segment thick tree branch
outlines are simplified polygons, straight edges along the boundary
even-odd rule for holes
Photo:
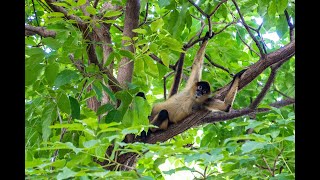
[[[80,28],[81,30],[86,29],[87,25],[84,22],[80,17],[73,15],[68,15],[68,11],[62,7],[51,4],[57,1],[53,0],[45,0],[48,5],[52,10],[56,12],[60,12],[63,13],[66,18],[69,19],[75,20]]]
[[[51,30],[48,30],[44,27],[36,27],[29,25],[26,24],[25,27],[25,36],[31,36],[37,34],[43,37],[53,37],[53,39],[56,35],[56,32]]]
[[[250,104],[249,108],[255,109],[265,96],[267,92],[271,86],[276,76],[277,69],[281,66],[277,66],[276,68],[271,68],[271,72],[267,81],[265,85],[261,91],[258,95],[256,99]]]
[[[131,38],[132,38],[137,35],[132,30],[137,28],[139,23],[140,0],[128,0],[126,6],[124,24],[123,36],[127,36]],[[122,85],[126,86],[128,82],[131,82],[132,80],[133,71],[134,67],[134,62],[126,57],[120,61],[119,65],[118,74],[117,78],[121,85]],[[133,45],[128,45],[130,46],[124,46],[123,49],[133,52],[135,51]],[[122,43],[123,45],[128,41],[124,40],[123,39]]]
[[[165,131],[160,131],[153,133],[147,138],[145,142],[148,143],[152,144],[158,142],[163,142],[175,136],[176,135],[181,133],[192,127],[194,127],[208,123],[213,123],[217,122],[230,120],[239,117],[250,114],[251,113],[258,113],[267,112],[271,110],[267,108],[259,108],[254,110],[249,108],[242,108],[244,109],[236,110],[232,110],[232,111],[228,113],[222,112],[214,112],[210,113],[210,112],[205,110],[199,111],[189,116],[184,120],[183,119],[182,123],[174,124],[168,127],[169,128]],[[278,108],[296,103],[294,99],[286,99],[281,101],[270,104],[270,106]]]
[[[241,76],[241,80],[239,84],[239,90],[241,89],[248,84],[253,80],[267,68],[272,65],[279,62],[284,62],[290,59],[295,53],[295,39],[288,44],[281,48],[267,55],[266,58],[260,58],[260,60],[248,67],[245,73]],[[226,94],[229,87],[230,83],[229,84],[220,89],[216,92],[214,97],[220,99],[222,99]]]

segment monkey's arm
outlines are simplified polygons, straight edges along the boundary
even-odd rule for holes
[[[203,61],[206,47],[208,43],[208,40],[205,40],[201,45],[194,59],[192,67],[191,73],[187,82],[187,84],[185,89],[190,89],[194,84],[195,83],[200,81],[201,80],[203,64]]]

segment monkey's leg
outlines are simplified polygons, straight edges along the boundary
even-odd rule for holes
[[[150,123],[154,125],[160,127],[158,128],[150,128],[151,131],[154,132],[157,130],[161,129],[162,130],[166,130],[168,126],[169,119],[169,115],[167,110],[161,110],[153,119]]]
[[[247,70],[245,69],[239,72],[235,75],[231,85],[225,97],[224,101],[222,101],[218,99],[209,99],[205,104],[206,109],[210,110],[211,111],[222,111],[229,112],[231,107],[232,107],[235,97],[237,93],[240,79],[241,75]]]

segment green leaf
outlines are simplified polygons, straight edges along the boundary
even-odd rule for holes
[[[62,168],[63,171],[58,174],[57,177],[58,180],[67,179],[71,177],[74,177],[77,173],[66,167]]]
[[[66,94],[61,94],[57,102],[58,107],[61,111],[65,113],[70,114],[71,108],[69,99]]]
[[[77,2],[77,6],[80,6],[85,4],[86,2],[86,0],[78,0]]]
[[[101,83],[98,81],[94,81],[94,83],[92,83],[92,87],[95,92],[97,96],[98,101],[101,101],[103,96]]]
[[[112,104],[108,103],[106,104],[105,104],[99,107],[97,111],[97,114],[96,115],[98,116],[104,113],[113,109],[114,109],[114,106]]]
[[[84,141],[83,146],[86,148],[90,148],[94,146],[98,143],[100,143],[100,140],[90,140],[85,142]]]
[[[76,71],[70,70],[64,70],[60,72],[57,77],[54,83],[54,87],[55,86],[58,88],[63,85],[68,84],[73,80],[77,80],[79,77],[78,73]]]
[[[51,37],[45,37],[47,38],[43,38],[42,41],[43,43],[53,49],[59,49],[61,46],[61,44],[55,39]]]
[[[175,39],[168,37],[164,37],[161,39],[161,43],[162,42],[165,44],[171,49],[175,51],[181,52],[185,52],[182,50],[183,44]]]
[[[47,103],[45,108],[44,108],[41,116],[42,126],[42,137],[44,142],[46,142],[48,139],[51,133],[51,129],[49,127],[54,120],[56,120],[57,116],[57,110],[55,104],[54,104],[50,102],[48,103]]]
[[[115,52],[111,52],[108,57],[106,62],[104,66],[108,66],[112,63],[110,62],[113,62],[115,57]]]
[[[116,97],[115,96],[111,90],[102,83],[101,84],[103,89],[109,96],[111,100],[115,103],[117,103]]]
[[[100,46],[96,46],[95,49],[95,53],[96,51],[97,58],[100,64],[103,60],[103,51],[101,47]]]
[[[121,55],[129,58],[130,59],[134,59],[134,56],[132,52],[127,50],[119,50],[119,54],[121,54]]]
[[[284,14],[280,15],[279,14],[279,19],[277,21],[276,27],[278,36],[279,36],[281,40],[282,38],[287,31],[289,30],[286,18]]]
[[[269,3],[268,12],[268,16],[270,17],[274,17],[277,11],[277,6],[275,2],[276,1],[271,1],[270,5]]]
[[[110,17],[117,16],[122,14],[122,11],[108,10],[104,15],[104,17]]]
[[[263,147],[267,144],[263,142],[248,141],[242,145],[241,149],[243,153],[247,153],[254,150],[259,149],[265,148]]]
[[[46,65],[45,73],[45,77],[48,82],[48,84],[53,85],[54,82],[59,72],[59,64],[55,62],[53,63],[52,63],[47,66]]]
[[[159,0],[158,3],[159,7],[162,8],[166,6],[170,5],[170,0]]]
[[[133,29],[132,31],[140,34],[145,34],[148,32],[144,29],[138,28],[137,29]]]
[[[164,24],[164,22],[162,18],[159,19],[155,21],[150,24],[150,29],[151,27],[152,32],[154,32],[158,30],[161,30]]]
[[[80,106],[77,100],[78,99],[72,98],[74,97],[69,96],[69,99],[71,107],[71,115],[73,119],[80,119]]]
[[[159,54],[160,52],[160,56],[163,63],[166,67],[169,67],[170,63],[170,59],[168,53],[168,51],[160,51]]]
[[[71,131],[71,130],[82,131],[86,128],[81,124],[79,123],[74,123],[72,124],[59,124],[51,125],[50,128],[53,129],[58,129],[65,128]]]
[[[41,73],[44,68],[43,59],[43,54],[35,54],[36,55],[32,55],[29,59],[28,57],[26,61],[25,72],[25,84],[28,85],[33,84],[39,77]],[[27,54],[30,55],[32,54]],[[40,52],[42,53],[42,51]],[[26,53],[28,53],[27,51]]]
[[[278,15],[279,14],[284,14],[284,10],[287,8],[288,4],[288,0],[276,0],[277,8]]]
[[[96,9],[95,8],[91,6],[87,6],[86,9],[86,11],[90,14],[95,15],[96,13]]]
[[[60,12],[51,12],[46,14],[48,15],[46,16],[51,17],[64,17],[64,14]]]

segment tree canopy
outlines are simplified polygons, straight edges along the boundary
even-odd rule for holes
[[[295,1],[283,0],[112,0],[25,0],[25,176],[29,179],[206,179],[295,179]],[[142,140],[138,138],[141,133],[151,127],[148,117],[153,104],[164,101],[171,96],[170,90],[175,87],[177,91],[183,89],[190,74],[191,65],[206,33],[213,35],[209,40],[205,50],[202,79],[209,82],[213,90],[212,94],[213,98],[223,99],[235,74],[243,69],[247,70],[240,79],[239,90],[230,112],[209,112],[205,110],[196,111],[180,123],[170,125],[168,130],[153,133],[146,139]],[[175,75],[182,69],[181,81],[175,82]],[[146,100],[135,95],[139,92],[145,92]]]

